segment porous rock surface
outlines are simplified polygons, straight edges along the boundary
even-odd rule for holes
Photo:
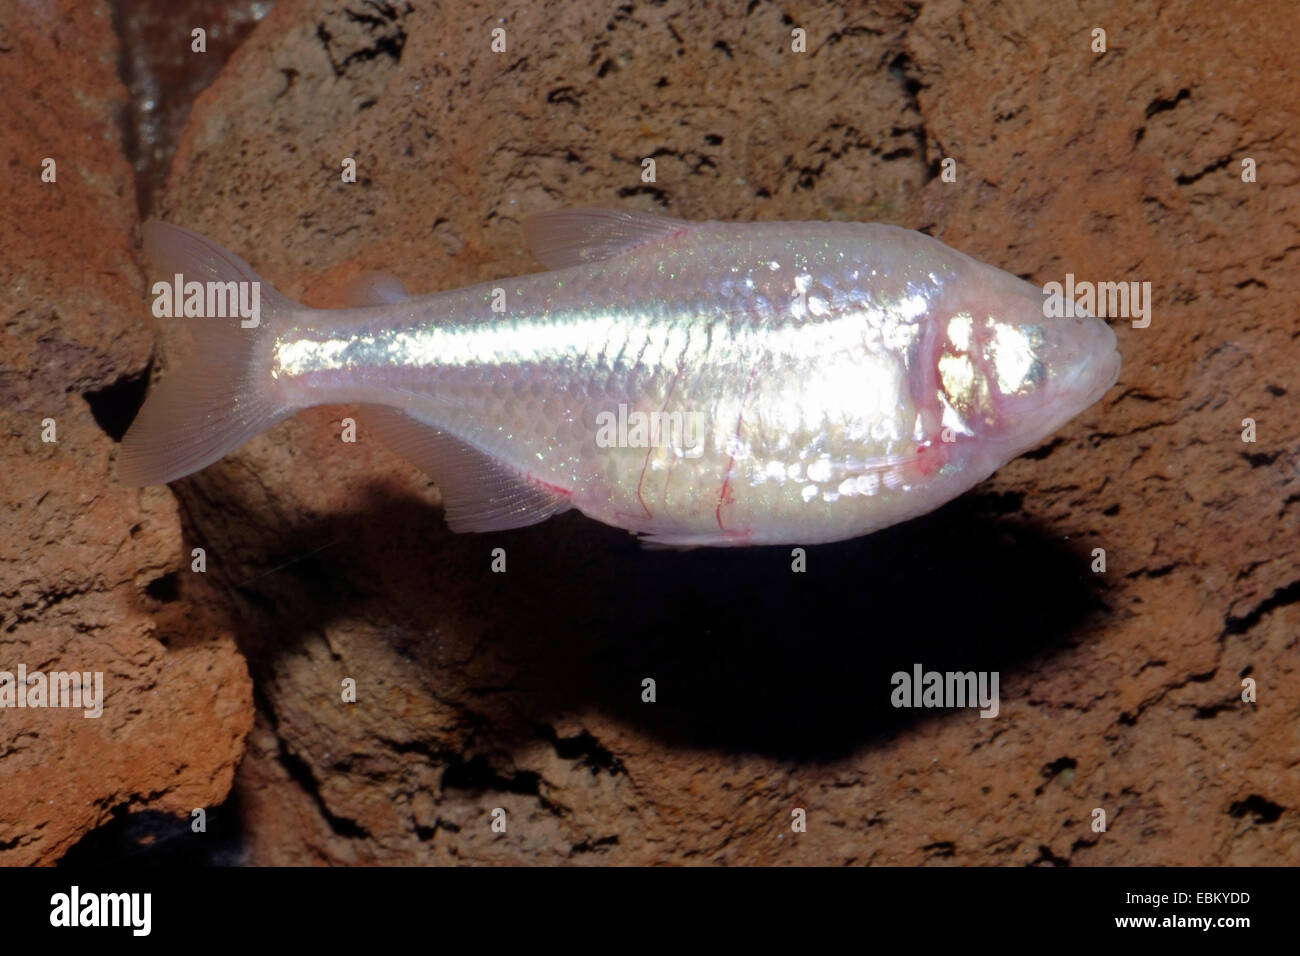
[[[102,716],[87,718],[84,708],[0,708],[0,865],[52,864],[83,836],[126,810],[184,818],[225,801],[253,719],[251,683],[229,628],[185,605],[179,570],[188,564],[174,497],[166,488],[128,489],[115,481],[115,441],[139,402],[154,335],[142,306],[143,279],[135,257],[137,214],[130,167],[124,158],[117,123],[125,92],[117,79],[117,46],[105,2],[58,1],[0,6],[0,140],[6,160],[6,198],[0,206],[0,285],[5,289],[0,334],[0,428],[5,444],[0,493],[5,528],[0,540],[0,672],[102,672]],[[45,158],[54,159],[54,182],[41,181]]]

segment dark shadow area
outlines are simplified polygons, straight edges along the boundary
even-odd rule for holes
[[[218,574],[210,582],[227,591],[237,612],[231,623],[258,683],[273,679],[280,658],[300,652],[303,639],[340,617],[364,621],[420,672],[430,690],[464,708],[482,743],[534,737],[556,714],[593,706],[674,746],[765,754],[794,761],[833,760],[921,718],[976,719],[973,711],[894,709],[890,700],[896,670],[999,671],[1004,675],[1033,657],[1076,643],[1088,614],[1103,607],[1087,555],[1017,517],[1018,496],[970,494],[921,519],[856,540],[807,549],[807,572],[793,573],[790,547],[645,551],[631,536],[570,513],[529,529],[490,535],[453,535],[443,526],[441,511],[412,498],[387,497],[375,487],[354,514],[323,518],[295,528],[225,524],[242,506],[207,480],[178,485],[186,517],[186,541],[205,542],[237,581]],[[491,573],[491,551],[500,546],[507,554],[507,573]],[[655,680],[656,703],[641,701],[646,678]],[[436,629],[443,656],[436,663],[428,640]]]
[[[83,836],[58,862],[57,866],[92,867],[108,865],[145,867],[182,865],[217,866],[232,866],[240,864],[242,855],[240,822],[236,796],[234,790],[226,802],[206,812],[206,833],[193,833],[190,817],[178,817],[152,810],[132,812],[125,806],[115,808],[111,820]]]
[[[151,360],[139,374],[125,376],[101,388],[84,392],[83,396],[97,425],[115,442],[120,442],[143,404],[153,365]]]

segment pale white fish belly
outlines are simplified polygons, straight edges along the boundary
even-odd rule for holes
[[[1064,346],[1044,324],[1039,290],[915,232],[873,224],[794,223],[750,224],[698,223],[677,237],[609,259],[366,309],[308,313],[276,342],[274,375],[294,405],[361,401],[389,405],[470,444],[524,477],[566,495],[572,505],[593,518],[671,544],[815,543],[856,536],[932,509],[964,491],[1096,399],[1104,373],[1083,377],[1075,357],[1114,348],[1108,329],[1072,328]],[[505,314],[491,310],[496,289],[504,290]]]

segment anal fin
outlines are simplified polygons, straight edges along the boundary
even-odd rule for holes
[[[396,409],[385,406],[366,406],[364,423],[377,437],[401,456],[428,474],[438,485],[443,498],[447,525],[455,532],[488,532],[522,527],[538,523],[571,508],[568,494],[532,482],[470,444]]]
[[[638,536],[639,543],[645,550],[691,550],[701,547],[743,547],[751,544],[751,535],[745,532],[646,532]]]

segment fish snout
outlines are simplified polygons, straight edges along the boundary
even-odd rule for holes
[[[985,352],[995,390],[995,431],[1000,434],[988,436],[1014,447],[1005,451],[1009,457],[1035,446],[1100,399],[1115,384],[1122,363],[1115,334],[1104,321],[1086,314],[1046,319],[1039,315],[1024,324],[994,323],[993,334]]]

